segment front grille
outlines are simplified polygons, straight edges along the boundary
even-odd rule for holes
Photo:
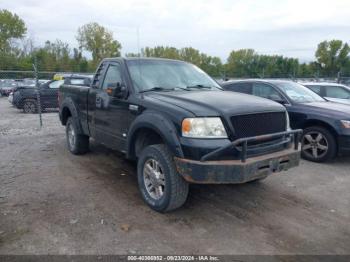
[[[269,134],[286,131],[286,116],[285,112],[270,112],[268,113],[259,113],[255,114],[243,115],[232,116],[231,120],[234,130],[235,139],[249,137],[257,136],[267,134]]]

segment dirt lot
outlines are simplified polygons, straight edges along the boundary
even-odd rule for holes
[[[57,113],[45,113],[43,117],[44,127],[40,130],[37,115],[26,115],[11,107],[6,98],[0,98],[0,254],[189,254],[350,254],[350,158],[342,158],[327,164],[316,164],[303,161],[300,167],[278,175],[274,175],[259,184],[191,186],[189,200],[184,207],[169,214],[157,214],[144,204],[138,192],[134,164],[123,160],[122,156],[103,147],[92,144],[90,153],[83,156],[73,156],[66,150],[64,128],[60,126]]]

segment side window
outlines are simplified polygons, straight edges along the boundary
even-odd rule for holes
[[[251,85],[250,83],[243,82],[241,83],[236,83],[228,85],[227,85],[225,89],[231,91],[243,93],[248,94],[252,94],[252,90]]]
[[[122,79],[121,69],[120,64],[116,63],[117,64],[110,64],[107,70],[104,81],[102,87],[102,89],[105,89],[112,84],[120,83],[121,84],[123,82]]]
[[[84,83],[84,79],[80,79],[76,78],[77,79],[71,79],[70,82],[71,85],[84,85],[85,81]]]
[[[92,82],[92,87],[98,88],[100,84],[101,79],[103,71],[106,65],[106,62],[105,62],[101,64],[97,70]]]
[[[269,85],[262,83],[253,83],[253,95],[269,99],[274,100],[283,100],[283,98],[281,96],[274,88]]]
[[[343,99],[347,99],[350,98],[350,92],[346,90],[341,87],[335,86],[329,86],[327,87],[326,88],[326,97],[337,98]]]
[[[56,89],[60,87],[64,82],[64,80],[57,80],[59,81],[55,81],[49,84],[49,88],[52,89]]]
[[[307,86],[308,88],[319,95],[321,95],[321,86]]]

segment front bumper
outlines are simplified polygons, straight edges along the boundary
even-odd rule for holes
[[[241,159],[237,160],[209,160],[219,155],[227,149],[227,146],[216,150],[202,157],[201,161],[179,158],[175,158],[175,163],[177,171],[187,181],[193,183],[218,184],[230,184],[228,183],[234,184],[243,183],[265,177],[273,173],[284,171],[299,165],[300,160],[299,137],[302,130],[293,130],[295,131],[290,131],[250,138],[240,139],[232,142],[231,146],[236,147],[241,144],[243,144],[241,151]],[[289,148],[276,152],[247,158],[247,144],[252,141],[263,140],[268,138],[289,135],[294,134],[294,146],[290,146]]]
[[[175,158],[175,162],[178,173],[182,175],[185,180],[192,183],[207,184],[234,184],[243,183],[265,177],[273,173],[284,171],[299,165],[300,157],[300,149],[296,150],[293,148],[266,155],[250,158],[243,162],[240,160],[206,161],[202,162],[185,159]]]

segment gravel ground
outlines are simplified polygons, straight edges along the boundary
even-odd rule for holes
[[[91,152],[83,156],[73,156],[66,150],[64,128],[59,123],[57,113],[43,113],[44,128],[40,129],[38,115],[27,115],[10,106],[5,97],[0,99],[0,254],[273,254],[350,254],[350,158],[339,158],[331,163],[319,164],[302,161],[299,167],[284,173],[273,175],[261,183],[240,185],[191,185],[189,199],[183,208],[168,214],[157,214],[144,204],[138,192],[134,164],[124,160],[122,155],[92,143]]]

